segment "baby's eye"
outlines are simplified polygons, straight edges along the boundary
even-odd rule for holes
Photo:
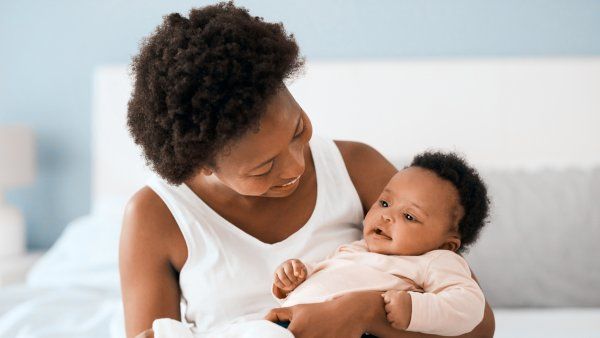
[[[388,202],[384,200],[380,200],[379,202],[380,206],[385,208],[389,207],[389,206]]]
[[[414,221],[416,220],[412,215],[408,214],[404,214],[405,219],[409,221]]]

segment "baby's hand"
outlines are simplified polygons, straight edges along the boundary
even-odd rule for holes
[[[274,286],[278,288],[285,293],[282,298],[302,283],[307,277],[307,269],[305,265],[299,260],[295,259],[290,260],[286,261],[279,266],[276,271],[275,274]]]
[[[382,295],[385,305],[385,309],[388,321],[394,329],[406,330],[410,323],[412,312],[412,300],[410,294],[405,291],[389,290]]]

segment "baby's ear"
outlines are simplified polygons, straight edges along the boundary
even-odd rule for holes
[[[446,240],[446,242],[439,248],[441,249],[450,250],[454,252],[457,252],[461,245],[461,241],[459,237],[455,235],[450,235]]]

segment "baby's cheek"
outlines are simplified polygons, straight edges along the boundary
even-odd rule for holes
[[[372,232],[373,226],[372,218],[367,214],[367,215],[363,221],[363,237],[365,237],[366,238],[369,233]]]
[[[365,226],[370,225],[372,224],[372,220],[377,217],[377,212],[372,209],[370,209],[365,216],[365,218],[363,222]]]

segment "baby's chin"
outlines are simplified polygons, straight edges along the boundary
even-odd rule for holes
[[[405,256],[417,256],[422,254],[425,252],[414,252],[405,248],[398,248],[393,246],[391,241],[382,241],[379,239],[370,238],[369,236],[364,238],[369,252],[386,255]]]
[[[387,255],[400,255],[394,251],[396,250],[392,250],[391,245],[391,241],[388,243],[382,243],[380,240],[367,237],[365,240],[367,247],[369,252]]]

